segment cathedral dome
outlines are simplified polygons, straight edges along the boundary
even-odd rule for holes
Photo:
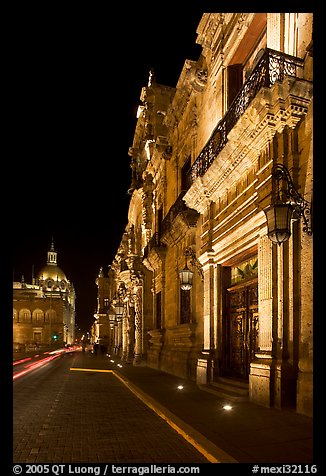
[[[67,281],[66,275],[65,274],[59,266],[55,265],[46,265],[40,270],[39,275],[39,279],[46,280],[51,279],[55,281],[57,280],[60,281],[64,280]]]
[[[65,274],[62,270],[57,264],[57,254],[54,248],[53,242],[52,241],[51,248],[48,252],[47,257],[47,265],[42,268],[38,274],[38,277],[41,282],[46,284],[46,287],[51,289],[56,288],[58,284],[62,290],[66,289],[68,282],[67,278]]]

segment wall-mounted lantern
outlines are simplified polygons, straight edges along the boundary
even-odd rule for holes
[[[181,289],[184,290],[189,290],[192,288],[193,280],[193,274],[194,274],[188,267],[188,260],[189,256],[191,259],[190,263],[197,268],[197,269],[200,274],[201,278],[203,278],[202,270],[200,265],[196,257],[195,251],[191,248],[189,247],[185,249],[184,254],[186,258],[186,264],[185,268],[179,271],[180,285]]]
[[[116,318],[119,320],[121,320],[124,310],[125,306],[123,301],[119,298],[117,302],[116,300],[115,307]]]
[[[288,170],[283,164],[276,164],[272,169],[272,204],[264,211],[266,215],[268,231],[267,235],[272,242],[279,245],[288,240],[291,235],[291,220],[294,218],[302,218],[303,222],[303,231],[309,235],[312,235],[312,230],[310,222],[311,208],[308,203],[300,194],[296,189]]]
[[[110,326],[111,329],[113,329],[116,321],[116,314],[113,308],[111,306],[108,314]]]

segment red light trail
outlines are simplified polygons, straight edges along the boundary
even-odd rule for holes
[[[18,371],[13,374],[13,380],[14,380],[38,368],[42,367],[46,365],[55,359],[59,357],[64,353],[69,352],[76,350],[80,350],[75,348],[70,347],[70,348],[59,349],[51,352],[46,352],[43,354],[51,354],[48,356],[40,359],[35,362],[30,362],[29,364],[25,365],[23,370]],[[33,357],[30,357],[13,362],[13,366],[24,363],[40,356],[38,354]]]

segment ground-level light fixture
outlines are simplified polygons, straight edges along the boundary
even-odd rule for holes
[[[289,172],[286,166],[282,164],[275,164],[272,169],[272,202],[270,206],[264,210],[266,216],[268,231],[267,235],[272,242],[279,245],[287,241],[291,235],[291,220],[295,218],[303,220],[303,231],[309,235],[313,235],[310,221],[311,209],[309,204],[300,194],[296,189]]]

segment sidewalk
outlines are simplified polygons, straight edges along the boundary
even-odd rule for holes
[[[300,415],[293,411],[266,408],[246,401],[231,403],[232,409],[227,411],[222,407],[227,403],[217,395],[200,389],[195,382],[187,381],[167,373],[144,366],[135,366],[118,361],[112,363],[109,357],[95,356],[91,364],[93,368],[99,367],[111,369],[124,380],[125,384],[157,413],[195,445],[202,449],[203,454],[210,455],[212,463],[215,458],[218,462],[261,463],[301,463],[310,464],[314,463],[313,448],[313,419]],[[178,389],[178,385],[183,385],[183,389]]]

